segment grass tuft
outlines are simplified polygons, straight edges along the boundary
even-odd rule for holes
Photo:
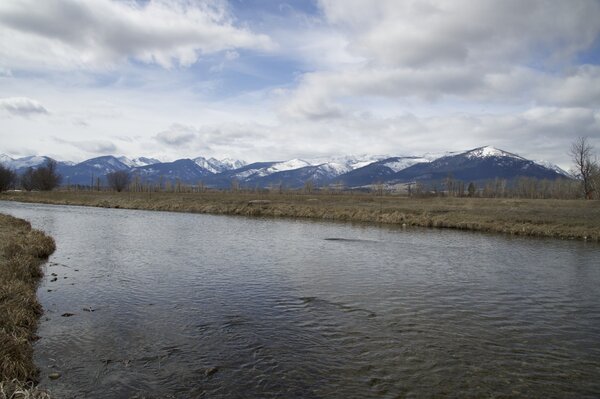
[[[0,382],[0,399],[50,399],[49,395],[46,391],[40,390],[36,388],[33,382],[24,383],[15,379],[15,380],[4,382]]]

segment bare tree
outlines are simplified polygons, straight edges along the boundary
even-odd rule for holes
[[[583,191],[586,199],[590,199],[593,197],[594,189],[594,174],[598,167],[595,159],[593,159],[593,147],[589,142],[588,137],[580,137],[571,145],[570,154],[575,166],[575,176],[579,178],[582,182]]]
[[[53,160],[48,160],[45,165],[37,168],[36,169],[28,168],[22,177],[21,182],[25,189],[28,189],[28,185],[31,189],[35,189],[43,191],[49,191],[54,189],[60,184],[61,178],[57,171],[57,162]]]
[[[34,170],[32,167],[28,167],[22,174],[20,178],[20,183],[21,187],[27,191],[30,191],[34,189],[34,180],[33,173],[34,175]]]
[[[314,182],[310,179],[306,181],[305,180],[304,187],[304,189],[303,187],[305,193],[312,193],[314,190]]]
[[[129,184],[130,180],[130,176],[128,172],[123,170],[118,170],[120,171],[115,171],[107,174],[106,177],[109,187],[119,192],[123,191]]]
[[[17,178],[16,173],[12,170],[0,164],[0,192],[7,190],[15,185]]]
[[[240,187],[240,184],[238,179],[237,178],[233,178],[230,183],[231,191],[234,192],[239,191]]]

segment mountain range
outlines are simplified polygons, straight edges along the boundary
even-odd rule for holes
[[[180,181],[186,184],[203,184],[207,187],[229,188],[234,180],[242,187],[250,188],[280,186],[288,188],[300,188],[308,181],[319,187],[335,184],[350,188],[360,188],[382,183],[391,185],[418,182],[426,184],[436,184],[449,177],[467,182],[480,182],[497,178],[513,180],[519,177],[545,179],[572,178],[569,174],[557,166],[544,162],[536,162],[506,151],[487,146],[461,152],[447,153],[443,155],[405,156],[350,156],[314,159],[295,159],[283,161],[259,162],[248,164],[240,160],[197,157],[193,159],[181,159],[171,162],[162,162],[156,159],[141,157],[137,158],[117,157],[110,155],[93,158],[79,163],[57,161],[63,184],[89,185],[99,177],[104,183],[107,173],[123,170],[140,177],[142,182]],[[52,158],[43,156],[32,156],[15,159],[0,154],[0,163],[20,173],[29,167],[38,167]]]

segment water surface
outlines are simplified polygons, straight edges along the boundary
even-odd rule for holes
[[[0,211],[24,218],[56,238],[57,250],[48,263],[38,294],[44,307],[34,359],[41,370],[41,385],[59,397],[128,398],[132,397],[285,398],[510,397],[599,397],[600,389],[600,245],[580,242],[522,238],[445,230],[407,229],[346,224],[10,203],[0,201]],[[46,377],[57,370],[62,377],[54,382]]]

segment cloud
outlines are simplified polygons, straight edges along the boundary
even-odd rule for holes
[[[323,0],[319,3],[328,23],[346,38],[338,43],[344,46],[344,51],[355,57],[355,62],[339,64],[334,68],[306,73],[299,78],[296,88],[290,92],[281,107],[282,114],[298,118],[338,118],[345,115],[349,103],[368,108],[370,98],[398,99],[418,103],[449,101],[531,103],[572,107],[599,105],[600,69],[593,65],[571,67],[578,54],[592,47],[600,35],[600,26],[597,22],[600,11],[600,3],[582,0],[570,2],[520,1],[472,1],[462,0],[450,2],[433,0],[417,2],[342,0]]]
[[[232,61],[238,58],[239,58],[239,53],[236,51],[234,51],[230,50],[225,52],[225,59],[228,61]]]
[[[173,124],[166,130],[161,132],[153,137],[160,144],[178,148],[184,147],[188,150],[193,150],[204,151],[217,148],[221,149],[239,147],[250,147],[259,140],[266,138],[265,133],[271,129],[266,126],[254,123],[242,123],[225,122],[218,124],[204,125],[197,127],[180,124]]]
[[[366,57],[376,64],[399,67],[419,67],[444,64],[460,64],[499,63],[503,65],[529,58],[537,61],[540,57],[552,59],[570,59],[578,52],[592,45],[600,30],[597,19],[600,14],[600,3],[583,0],[561,2],[505,0],[500,2],[489,0],[476,1],[468,0],[458,0],[450,2],[442,0],[429,0],[414,2],[399,2],[395,0],[380,0],[376,2],[365,0],[321,0],[319,3],[328,21],[344,31],[350,40],[349,47],[351,51]]]
[[[267,50],[274,48],[274,43],[267,35],[254,33],[245,28],[235,26],[223,2],[216,1],[198,2],[157,0],[146,2],[100,0],[92,1],[70,0],[48,0],[41,2],[33,0],[5,0],[0,3],[0,57],[4,63],[26,69],[46,68],[73,69],[83,68],[95,70],[114,66],[124,60],[131,59],[168,68],[193,65],[202,55],[240,48],[246,49]]]
[[[37,101],[29,98],[23,97],[12,97],[8,98],[0,98],[0,109],[3,109],[11,114],[26,117],[33,115],[40,114],[49,114],[48,110],[41,104]]]
[[[173,124],[166,130],[158,133],[154,138],[159,142],[166,145],[171,146],[182,146],[189,143],[197,137],[197,131],[194,127],[187,126],[180,124]]]
[[[67,140],[56,137],[54,137],[54,141],[61,144],[67,144],[84,151],[89,153],[100,154],[113,154],[118,150],[115,144],[109,141],[103,140],[91,140],[75,141]]]
[[[585,65],[577,68],[573,71],[565,76],[546,79],[537,87],[537,98],[539,102],[564,106],[587,107],[600,107],[600,66]]]

